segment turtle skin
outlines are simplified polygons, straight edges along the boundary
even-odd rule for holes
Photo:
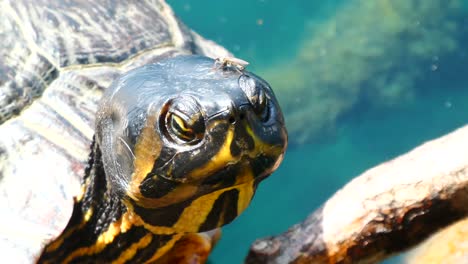
[[[212,58],[191,55],[175,57],[134,69],[120,76],[104,93],[96,114],[96,132],[89,163],[85,173],[81,193],[75,199],[73,213],[67,226],[61,235],[46,245],[39,259],[38,263],[150,263],[168,259],[182,263],[201,263],[209,250],[207,237],[197,233],[213,230],[231,222],[247,208],[260,182],[269,176],[280,165],[287,143],[287,135],[281,110],[272,90],[268,83],[252,73],[229,65],[219,66]]]
[[[5,214],[0,220],[0,246],[8,251],[2,257],[12,262],[65,263],[204,263],[219,235],[217,228],[230,222],[248,206],[260,181],[269,176],[281,163],[287,144],[287,134],[281,109],[269,84],[237,63],[243,60],[227,57],[229,53],[212,42],[204,40],[177,20],[168,5],[161,1],[128,2],[111,0],[98,3],[78,1],[4,1],[0,3],[0,34],[4,40],[0,45],[0,54],[4,59],[0,64],[0,196],[0,209]]]
[[[47,242],[58,236],[65,227],[72,213],[74,199],[80,192],[82,179],[89,155],[89,150],[94,132],[95,112],[103,92],[117,76],[136,67],[170,57],[187,54],[200,54],[212,57],[217,57],[230,55],[225,49],[210,41],[205,40],[182,24],[164,1],[53,1],[14,1],[2,0],[0,5],[0,92],[0,209],[3,215],[0,219],[0,244],[3,259],[19,263],[33,262]]]

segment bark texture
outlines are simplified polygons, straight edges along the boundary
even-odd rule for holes
[[[468,125],[445,136],[426,143],[403,155],[375,167],[365,172],[346,185],[301,223],[297,224],[281,235],[261,239],[254,242],[246,259],[247,263],[372,263],[382,260],[390,255],[404,250],[419,243],[440,229],[468,216]]]

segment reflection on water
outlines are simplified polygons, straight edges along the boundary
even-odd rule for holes
[[[467,55],[464,50],[468,41],[468,35],[463,26],[467,14],[458,0],[438,0],[428,1],[408,0],[296,1],[258,1],[248,0],[236,1],[180,0],[169,2],[184,22],[204,36],[222,44],[237,56],[250,62],[249,68],[265,78],[272,84],[284,109],[293,144],[278,172],[262,184],[252,204],[242,216],[224,229],[224,234],[211,259],[212,263],[240,263],[253,239],[282,232],[289,226],[301,220],[349,180],[368,168],[402,153],[425,141],[442,135],[468,122],[468,78]]]

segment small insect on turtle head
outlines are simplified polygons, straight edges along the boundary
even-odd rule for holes
[[[212,71],[214,60],[199,56],[181,56],[134,70],[124,75],[108,89],[98,112],[97,142],[103,150],[103,162],[109,182],[130,208],[148,225],[174,229],[178,232],[196,232],[212,229],[230,222],[247,207],[260,181],[272,173],[281,162],[287,143],[287,135],[281,110],[269,85],[259,77],[246,71],[241,72],[235,59],[218,60],[226,67],[237,67],[230,71]]]
[[[246,61],[238,58],[232,57],[220,57],[215,60],[215,68],[219,68],[224,69],[229,68],[233,68],[237,70],[242,71],[249,65],[249,62]]]

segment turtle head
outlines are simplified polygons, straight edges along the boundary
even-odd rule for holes
[[[108,185],[113,195],[118,195],[131,211],[146,224],[153,227],[170,228],[178,232],[195,232],[209,230],[230,222],[248,206],[259,182],[273,172],[282,160],[287,144],[287,134],[282,113],[272,90],[266,82],[250,72],[227,68],[216,68],[214,60],[199,56],[181,56],[130,71],[119,78],[106,92],[98,110],[97,123],[97,142],[101,152]]]

